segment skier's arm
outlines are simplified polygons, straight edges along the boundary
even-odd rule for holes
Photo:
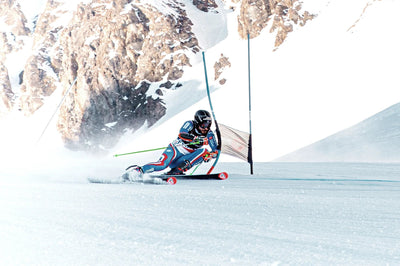
[[[184,132],[180,132],[182,133],[179,133],[178,137],[182,140],[183,140],[184,143],[189,143],[193,142],[193,141],[195,137],[195,136],[189,133]]]
[[[201,145],[208,145],[208,139],[207,137],[197,136],[194,135],[189,133],[182,132],[180,133],[179,133],[178,137],[183,140],[184,143],[189,143]]]
[[[212,150],[211,152],[207,152],[203,157],[204,162],[208,162],[212,159],[217,157],[219,152],[217,149],[218,146],[217,143],[214,133],[210,130],[207,135],[208,145],[210,146]]]
[[[192,121],[186,121],[182,127],[181,126],[180,133],[178,134],[178,138],[182,140],[183,142],[187,144],[189,143],[196,144],[201,146],[204,145],[208,145],[208,137],[209,137],[208,133],[206,137],[201,136],[197,136],[193,134],[189,133],[193,130],[194,125],[193,125]],[[211,135],[214,136],[214,134]]]
[[[214,133],[210,130],[207,135],[208,141],[208,143],[213,152],[217,151],[218,144],[217,143],[216,138]]]
[[[183,125],[180,130],[180,133],[178,134],[178,138],[182,140],[185,143],[190,143],[194,142],[195,136],[195,135],[189,133],[193,128],[194,127],[192,122],[190,121],[186,121]]]

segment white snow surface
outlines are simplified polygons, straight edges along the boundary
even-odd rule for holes
[[[230,177],[226,180],[178,180],[177,185],[113,184],[91,184],[72,166],[61,168],[59,173],[33,173],[29,175],[17,175],[13,173],[0,173],[0,249],[1,265],[245,265],[398,265],[400,258],[400,164],[304,163],[259,163],[254,166],[258,175],[248,176],[248,165],[239,163],[221,163],[217,170],[229,171]]]

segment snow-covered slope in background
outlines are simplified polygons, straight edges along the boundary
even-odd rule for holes
[[[400,85],[396,75],[396,66],[400,56],[399,46],[400,40],[396,34],[391,34],[400,23],[393,18],[400,5],[398,1],[386,1],[374,2],[366,11],[355,27],[349,30],[359,17],[367,1],[331,1],[318,12],[319,16],[314,22],[290,36],[283,46],[273,53],[265,55],[259,52],[266,42],[261,38],[253,40],[252,59],[253,116],[263,114],[254,123],[254,145],[258,159],[264,153],[264,159],[272,159],[297,149],[357,123],[400,101]]]
[[[400,101],[400,82],[396,75],[396,65],[400,60],[400,40],[395,33],[398,26],[396,11],[400,9],[400,2],[392,0],[376,1],[355,0],[319,1],[306,0],[303,8],[319,16],[304,27],[290,34],[285,43],[273,52],[274,40],[266,28],[259,37],[251,40],[251,62],[252,116],[254,155],[255,161],[267,161],[275,159],[353,125]],[[194,27],[200,43],[205,49],[213,105],[218,121],[243,131],[249,131],[248,114],[247,40],[240,40],[237,33],[237,14],[226,8],[219,7],[218,13],[207,14],[207,21],[214,21],[212,28],[205,25],[204,18],[196,15],[202,13],[188,6],[187,12],[193,17]],[[170,93],[166,98],[167,114],[150,130],[143,128],[134,134],[127,132],[110,154],[165,146],[176,137],[177,131],[184,121],[192,118],[196,109],[209,109],[204,80],[204,73],[201,54],[192,57],[193,67],[187,81],[182,80],[182,84],[189,89]],[[47,100],[52,103],[30,118],[22,118],[18,114],[2,124],[9,130],[2,141],[8,148],[2,157],[14,162],[26,156],[23,160],[29,162],[41,154],[52,154],[50,161],[63,150],[55,128],[55,118],[50,124],[41,141],[36,143],[62,96],[60,92]],[[228,57],[233,66],[225,71],[227,82],[223,87],[214,81],[213,63],[222,53]],[[125,160],[139,163],[158,158],[158,152],[118,160],[112,159],[115,167],[126,164]],[[64,154],[74,154],[70,160],[80,158],[79,153],[68,152]],[[14,121],[27,121],[16,127]],[[231,157],[221,156],[221,160],[230,161]]]
[[[400,162],[400,104],[396,104],[385,110],[348,129],[342,131],[301,149],[295,152],[278,159],[278,161],[312,161],[316,162],[343,161],[349,162],[353,161],[376,162]]]
[[[251,40],[251,74],[254,157],[256,161],[267,161],[277,158],[355,124],[400,101],[399,81],[396,77],[396,65],[400,58],[400,40],[395,33],[398,23],[395,18],[400,2],[396,1],[362,1],[304,1],[304,8],[319,15],[314,21],[290,35],[283,45],[272,53],[274,38],[265,30],[261,36]],[[236,15],[226,10],[228,35],[224,40],[205,51],[207,63],[217,58],[223,53],[232,62],[232,67],[226,72],[227,82],[223,87],[213,82],[212,65],[207,65],[213,104],[218,121],[244,131],[249,131],[248,114],[247,41],[238,39]],[[185,119],[190,119],[195,111],[200,108],[208,108],[208,100],[204,98],[180,113],[174,114],[170,112],[170,119],[144,135],[127,136],[121,141],[123,147],[134,150],[150,144],[146,140],[149,135],[156,146],[162,143],[167,143],[176,136],[176,131]],[[206,96],[201,57],[199,53],[193,73],[199,80],[198,88]],[[214,34],[226,32],[222,29],[215,28]],[[222,155],[222,160],[231,160]],[[200,38],[200,43],[208,43]],[[122,150],[120,145],[115,151]]]

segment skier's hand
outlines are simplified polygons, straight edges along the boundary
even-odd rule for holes
[[[208,145],[208,139],[207,137],[197,136],[196,136],[193,141],[195,143],[201,145]]]
[[[215,152],[211,152],[210,155],[211,157],[215,159],[215,157],[216,159],[218,155],[218,151],[213,151]]]
[[[203,161],[206,163],[210,161],[212,157],[211,157],[209,152],[207,152],[207,153],[203,155]]]
[[[206,163],[210,161],[212,159],[216,158],[218,154],[218,151],[214,151],[216,152],[207,152],[207,153],[203,155],[203,159],[205,163],[206,161]]]

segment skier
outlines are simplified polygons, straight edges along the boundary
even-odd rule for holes
[[[127,167],[127,171],[123,176],[123,180],[134,180],[140,178],[145,173],[150,173],[156,171],[162,171],[169,167],[171,169],[166,175],[182,175],[192,167],[203,162],[208,162],[211,158],[215,158],[217,155],[217,142],[214,134],[210,128],[212,124],[212,119],[209,112],[205,110],[198,110],[194,116],[194,120],[186,121],[181,128],[178,137],[166,148],[157,162],[149,163],[140,167],[135,165]],[[211,152],[204,146],[209,146],[212,150]]]

